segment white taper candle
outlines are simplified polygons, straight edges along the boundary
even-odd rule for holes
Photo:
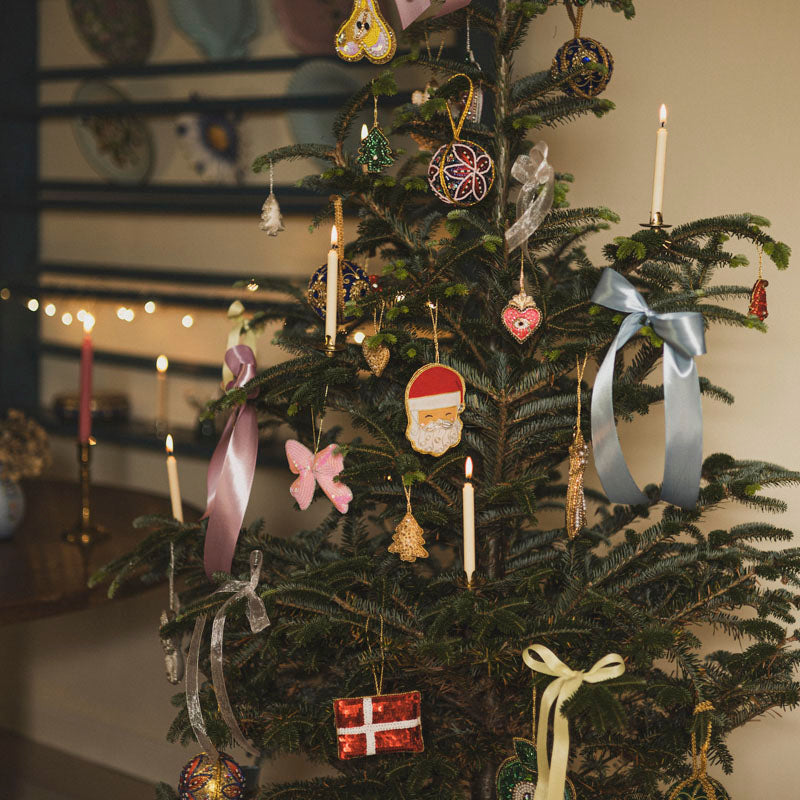
[[[667,140],[668,132],[666,127],[667,113],[666,106],[662,104],[660,111],[660,126],[657,133],[657,142],[654,169],[653,190],[651,206],[651,222],[656,222],[656,216],[661,214],[663,210],[663,202],[666,160]]]
[[[462,490],[463,518],[463,554],[464,568],[468,581],[471,581],[476,568],[475,545],[475,500],[474,487],[470,480],[472,476],[473,464],[471,457],[467,457],[465,467],[466,480]]]
[[[180,522],[184,522],[183,515],[178,473],[177,461],[173,453],[173,438],[170,434],[166,436],[166,445],[167,457],[166,462],[170,495],[173,517]]]
[[[326,280],[326,305],[325,326],[326,344],[335,345],[337,331],[338,293],[339,274],[338,265],[339,255],[336,226],[334,224],[331,231],[331,248],[328,253]]]

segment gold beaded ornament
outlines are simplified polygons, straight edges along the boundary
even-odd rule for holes
[[[351,62],[360,60],[365,57],[374,64],[386,63],[392,59],[396,49],[396,35],[382,15],[377,0],[355,0],[353,9],[349,17],[339,29],[335,38],[335,50],[342,59]]]
[[[425,548],[424,531],[413,515],[411,503],[411,488],[405,484],[405,479],[403,479],[403,487],[407,502],[407,509],[403,518],[396,527],[388,551],[397,554],[403,562],[415,562],[417,558],[427,558],[429,554]]]
[[[584,473],[588,463],[590,448],[583,437],[581,427],[581,385],[588,356],[585,356],[582,365],[576,362],[577,370],[577,418],[573,442],[569,449],[569,474],[566,504],[566,528],[569,539],[573,539],[583,528],[586,522],[586,507],[584,491]]]
[[[370,345],[369,340],[366,336],[362,344],[362,351],[370,370],[376,377],[380,377],[390,359],[390,351],[384,344]],[[375,336],[379,333],[381,328],[385,306],[385,302],[382,300],[381,305],[380,317],[377,316],[377,312],[373,311],[373,324]]]

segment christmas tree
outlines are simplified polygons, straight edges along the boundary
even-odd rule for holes
[[[330,768],[330,776],[262,787],[260,798],[335,800],[384,796],[401,799],[533,797],[537,763],[531,740],[532,687],[541,694],[554,678],[529,670],[520,655],[530,645],[544,646],[575,670],[586,671],[610,653],[621,655],[626,674],[599,683],[586,682],[560,707],[570,724],[570,785],[578,798],[650,800],[671,796],[668,787],[688,777],[692,734],[701,745],[710,729],[707,758],[727,772],[734,762],[725,740],[733,730],[774,710],[797,706],[800,688],[794,677],[800,658],[792,628],[800,569],[800,549],[782,546],[792,532],[762,521],[716,528],[713,512],[737,504],[760,512],[785,510],[769,489],[799,482],[800,474],[763,461],[718,453],[706,455],[698,499],[684,507],[661,500],[668,486],[648,485],[639,499],[619,505],[582,482],[597,369],[625,324],[633,328],[612,363],[613,413],[620,425],[648,413],[676,385],[662,377],[675,348],[658,324],[662,314],[700,314],[703,327],[724,324],[764,331],[764,323],[746,310],[752,287],[730,283],[724,272],[745,262],[731,243],[759,246],[779,269],[788,266],[789,249],[766,233],[767,220],[750,213],[710,217],[668,229],[658,224],[611,239],[606,231],[617,217],[605,208],[571,208],[566,198],[570,176],[558,172],[529,198],[534,204],[552,190],[553,207],[522,245],[511,247],[505,234],[517,220],[515,166],[523,155],[543,167],[547,151],[530,149],[547,129],[586,114],[605,115],[614,106],[595,92],[608,82],[610,63],[585,45],[570,67],[525,76],[513,73],[513,56],[532,25],[540,24],[553,2],[498,2],[411,25],[405,33],[414,50],[395,59],[342,109],[335,127],[337,146],[311,144],[280,148],[256,159],[256,172],[287,159],[322,158],[330,167],[303,182],[324,197],[338,196],[359,221],[346,224],[344,257],[376,256],[385,264],[378,288],[346,304],[347,320],[368,333],[363,348],[347,338],[343,348],[324,352],[322,324],[301,287],[267,279],[259,282],[286,294],[251,324],[285,321],[276,339],[291,357],[229,392],[213,410],[252,408],[262,425],[287,424],[310,455],[345,460],[322,487],[336,505],[320,526],[286,535],[255,524],[240,533],[230,573],[246,581],[252,550],[264,554],[259,589],[272,625],[253,634],[242,602],[231,607],[224,635],[225,677],[231,705],[247,738],[268,758],[296,752]],[[190,634],[198,615],[217,612],[227,596],[215,596],[202,566],[206,525],[148,518],[154,530],[138,550],[97,577],[114,576],[111,592],[128,580],[159,581],[167,572],[171,547],[184,585],[181,614],[162,628],[165,635]],[[411,66],[437,75],[441,88],[420,104],[400,107],[391,136],[411,135],[426,148],[405,155],[394,174],[366,175],[343,143],[361,108],[397,93],[396,73]],[[338,699],[353,698],[366,726],[363,697],[405,693],[413,716],[419,703],[424,751],[409,733],[403,752],[342,759]],[[428,56],[420,46],[427,31],[463,30],[467,14],[492,51],[492,67]],[[488,195],[450,206],[444,166],[428,170],[434,150],[447,162],[455,137],[474,178],[486,153],[492,159]],[[461,73],[484,88],[490,110],[455,135],[446,111],[465,91]],[[464,572],[464,461],[474,460],[476,571],[469,582]],[[645,319],[603,304],[604,268],[612,268],[646,303]],[[219,748],[231,743],[211,685],[203,685],[199,696],[209,736]],[[699,439],[679,411],[671,455],[683,460]],[[697,631],[705,624],[732,636],[730,647],[705,653]],[[169,737],[190,744],[194,739],[183,695],[176,696],[179,711]],[[730,404],[730,394],[700,375],[704,398]],[[601,265],[590,260],[586,244],[595,233],[606,237]],[[631,0],[596,0],[594,4],[633,17]],[[209,675],[207,637],[199,665]]]

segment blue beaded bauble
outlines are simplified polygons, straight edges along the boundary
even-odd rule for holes
[[[608,70],[605,74],[595,70],[588,70],[580,75],[567,81],[562,87],[562,91],[566,94],[587,99],[597,96],[605,90],[611,78],[614,63],[611,53],[598,41],[585,37],[579,37],[570,40],[563,44],[556,53],[551,69],[551,76],[556,78],[578,68],[583,65],[594,63],[604,66]]]
[[[345,304],[350,301],[360,299],[366,296],[371,290],[369,278],[362,268],[352,261],[342,260],[340,264],[341,282],[338,300],[338,319],[345,320],[349,318],[345,311]],[[321,319],[325,318],[327,288],[327,264],[324,264],[313,273],[308,286],[307,295],[308,301],[314,311]]]
[[[180,800],[244,800],[246,793],[245,778],[239,765],[226,753],[219,752],[219,761],[215,761],[203,751],[186,764],[180,775],[178,790]]]

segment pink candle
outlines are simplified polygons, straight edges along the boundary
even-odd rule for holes
[[[91,332],[95,322],[94,317],[88,313],[84,316],[84,334],[81,351],[80,378],[79,426],[79,443],[88,443],[91,436],[91,413],[93,352]]]

